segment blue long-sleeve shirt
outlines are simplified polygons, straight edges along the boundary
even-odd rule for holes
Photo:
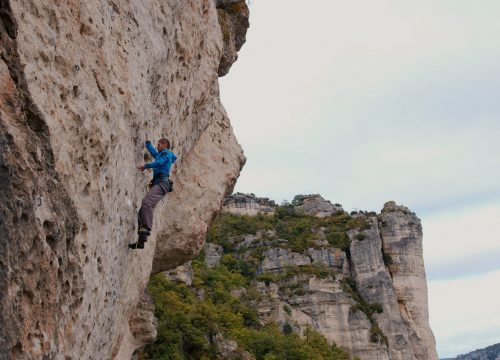
[[[165,173],[168,177],[172,166],[176,161],[177,157],[174,153],[167,149],[165,149],[160,152],[158,152],[156,148],[152,145],[150,141],[146,141],[145,145],[148,150],[155,160],[154,162],[148,163],[143,166],[147,169],[153,169],[153,177],[155,178],[161,174]]]

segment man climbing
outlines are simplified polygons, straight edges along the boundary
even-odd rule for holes
[[[146,147],[156,161],[142,165],[137,166],[138,170],[143,171],[146,169],[153,169],[153,178],[151,181],[149,191],[142,201],[141,207],[138,214],[138,221],[139,225],[138,230],[139,237],[137,242],[128,245],[132,249],[143,249],[151,230],[153,221],[153,212],[156,205],[163,197],[166,193],[172,191],[172,182],[169,178],[169,174],[172,166],[175,162],[177,158],[175,154],[170,151],[170,140],[163,138],[157,142],[157,150],[148,139],[145,143]]]

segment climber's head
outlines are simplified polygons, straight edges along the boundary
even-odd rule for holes
[[[158,142],[157,147],[158,151],[161,151],[165,149],[170,149],[171,145],[169,140],[165,138],[161,138]]]

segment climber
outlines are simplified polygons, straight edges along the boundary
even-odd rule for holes
[[[153,146],[149,140],[146,139],[145,146],[156,161],[142,165],[137,166],[137,170],[144,171],[147,169],[153,169],[153,178],[150,183],[150,188],[147,194],[142,201],[141,207],[138,214],[138,241],[128,245],[132,249],[143,249],[151,230],[153,219],[153,211],[158,202],[169,192],[173,191],[173,183],[169,178],[169,174],[172,166],[175,162],[177,158],[175,154],[170,151],[170,140],[163,138],[157,142],[157,149]]]

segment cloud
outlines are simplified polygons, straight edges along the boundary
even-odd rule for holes
[[[449,264],[451,269],[461,262],[466,266],[488,266],[488,259],[493,260],[492,255],[500,253],[500,236],[497,229],[500,216],[500,202],[496,201],[487,205],[466,207],[438,215],[422,217],[424,240],[424,249],[426,265],[430,270],[434,267],[441,268]],[[486,264],[473,265],[473,261],[478,261],[482,256]],[[497,267],[500,263],[497,258]]]
[[[445,259],[443,262],[426,264],[426,269],[427,279],[430,281],[453,279],[474,276],[500,270],[500,249],[490,252],[468,255],[462,257],[451,261]],[[461,247],[463,252],[464,250],[463,244],[457,243],[455,246]]]
[[[497,65],[500,58],[500,39],[490,35],[500,31],[500,24],[494,15],[500,4],[484,1],[484,6],[460,1],[401,3],[390,1],[356,3],[335,1],[318,1],[312,7],[298,1],[256,1],[252,2],[251,27],[239,58],[228,75],[221,80],[221,94],[239,140],[249,160],[236,187],[238,191],[263,193],[273,198],[290,198],[299,193],[318,192],[348,208],[379,210],[386,200],[395,200],[422,214],[447,204],[455,205],[470,198],[500,193],[500,165],[498,160],[500,127],[498,102],[500,73]],[[275,180],[280,186],[263,187],[257,179],[265,179],[266,186],[274,181],[268,178],[276,173],[289,175]]]
[[[429,281],[429,300],[430,324],[436,337],[438,351],[440,358],[454,356],[499,342],[500,326],[498,320],[500,316],[500,304],[498,300],[500,296],[500,290],[497,286],[500,282],[500,270],[484,275],[450,281]]]

